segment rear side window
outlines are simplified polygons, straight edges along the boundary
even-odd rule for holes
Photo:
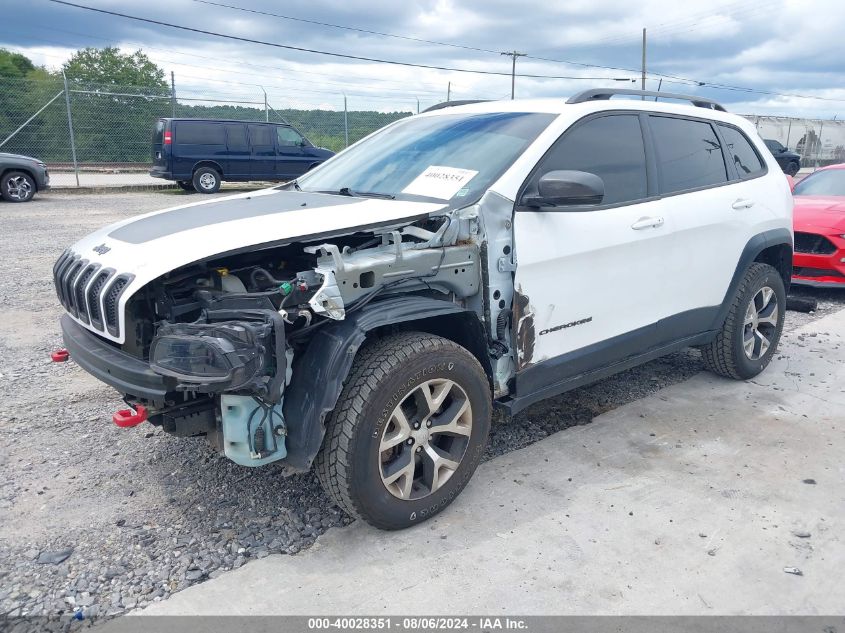
[[[228,147],[231,148],[239,148],[248,147],[248,144],[246,132],[246,126],[241,124],[225,125]]]
[[[225,145],[224,126],[213,122],[197,121],[177,121],[174,136],[174,142],[182,144]]]
[[[710,124],[703,122],[669,117],[651,116],[649,120],[655,147],[661,193],[665,194],[718,184],[727,182],[727,173],[719,140]]]
[[[599,176],[604,182],[605,194],[601,204],[611,204],[632,201],[647,197],[647,183],[645,149],[638,115],[625,115],[600,116],[578,125],[568,131],[560,138],[543,159],[534,183],[544,174],[554,170],[575,170],[588,172]]]
[[[152,140],[153,144],[163,144],[163,134],[165,129],[166,121],[162,120],[158,120],[155,124],[153,129]]]
[[[268,126],[258,125],[249,125],[249,132],[250,138],[252,146],[273,146],[272,133],[272,128]]]
[[[738,129],[724,125],[719,125],[720,131],[726,144],[726,153],[729,161],[733,161],[739,176],[744,179],[754,177],[761,174],[765,171],[765,165],[752,145],[750,140]]]

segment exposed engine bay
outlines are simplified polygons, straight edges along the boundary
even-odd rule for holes
[[[391,226],[322,241],[300,242],[220,256],[174,270],[151,282],[131,297],[126,306],[126,336],[121,350],[148,362],[152,371],[166,378],[169,392],[162,403],[126,397],[130,406],[142,405],[149,410],[149,420],[171,434],[184,436],[205,435],[234,462],[255,466],[284,458],[287,423],[282,413],[285,389],[298,358],[327,325],[337,322],[374,301],[399,293],[418,293],[458,303],[479,293],[481,278],[478,244],[471,240],[472,221],[440,216],[405,225]]]

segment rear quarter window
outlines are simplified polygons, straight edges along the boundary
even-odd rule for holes
[[[716,185],[728,182],[727,171],[722,152],[721,144],[712,126],[707,122],[671,117],[651,116],[649,120],[655,147],[661,193],[665,194]]]
[[[173,142],[180,144],[199,144],[204,145],[225,144],[224,126],[220,124],[212,122],[194,121],[176,121]]]
[[[733,127],[719,124],[719,128],[726,145],[726,153],[728,160],[732,161],[740,178],[745,179],[752,178],[763,174],[766,170],[765,164],[753,146],[750,140],[739,130]]]

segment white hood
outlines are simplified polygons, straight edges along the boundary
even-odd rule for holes
[[[78,323],[111,340],[122,343],[124,339],[124,308],[128,299],[149,282],[174,269],[218,255],[247,248],[281,244],[299,239],[310,240],[414,220],[445,208],[443,204],[400,201],[267,189],[158,211],[121,221],[94,232],[76,243],[70,249],[84,260],[134,277],[121,296],[119,306],[119,336],[113,336],[76,318]]]

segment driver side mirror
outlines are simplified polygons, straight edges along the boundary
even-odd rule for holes
[[[549,207],[557,207],[601,204],[605,192],[604,183],[600,177],[592,173],[574,170],[556,170],[545,173],[538,181],[538,195],[528,195],[523,197],[522,202],[525,206],[538,208]]]

